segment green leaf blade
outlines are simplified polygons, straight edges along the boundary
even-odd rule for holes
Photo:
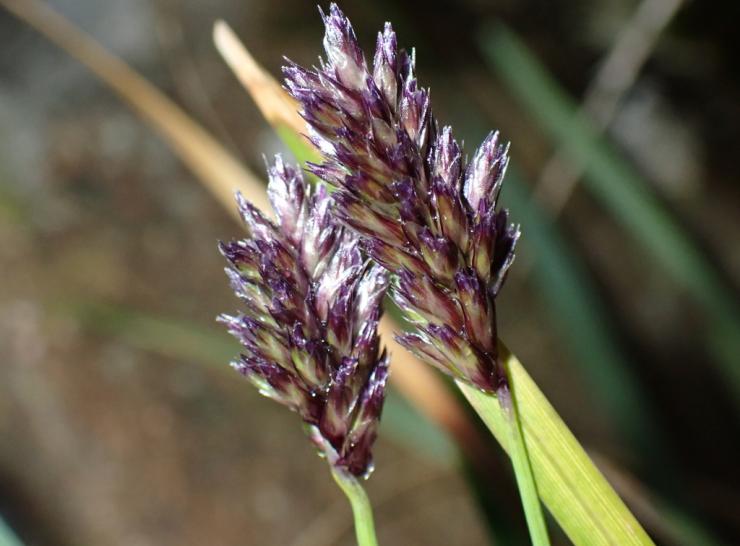
[[[654,544],[650,538],[594,464],[517,359],[503,347],[501,352],[510,370],[512,394],[519,408],[521,423],[540,497],[572,542],[578,546],[641,546]],[[499,405],[483,392],[464,384],[459,384],[463,393],[505,450],[509,453],[510,445],[507,420]]]

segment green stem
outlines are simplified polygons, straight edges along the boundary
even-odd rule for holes
[[[356,534],[358,546],[377,546],[372,509],[369,499],[364,489],[356,477],[341,469],[333,467],[331,469],[333,478],[344,492],[348,498],[352,507]]]
[[[498,389],[496,395],[484,393],[476,388],[459,381],[457,383],[462,392],[466,396],[477,413],[487,422],[486,417],[498,405],[505,418],[509,440],[509,453],[512,463],[523,506],[528,528],[533,546],[550,546],[546,524],[532,467],[520,420],[517,404],[512,393],[511,376],[506,362],[502,362],[507,376],[507,383]]]
[[[510,444],[511,448],[510,455],[525,514],[530,537],[534,546],[549,546],[550,544],[543,512],[526,444],[522,430],[517,405],[510,391],[509,384],[498,389],[497,395],[498,402],[507,418],[510,431]]]
[[[654,546],[653,542],[589,457],[518,360],[503,344],[499,341],[499,357],[506,367],[512,396],[515,402],[540,497],[573,543],[578,546]],[[458,381],[458,387],[507,453],[512,451],[511,427],[502,407],[493,397],[472,386]]]

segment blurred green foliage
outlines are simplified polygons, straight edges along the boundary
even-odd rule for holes
[[[517,221],[522,223],[523,236],[522,243],[531,248],[534,261],[532,271],[535,282],[550,314],[554,326],[574,357],[568,360],[588,382],[594,402],[601,405],[617,426],[623,437],[635,446],[640,456],[662,457],[659,429],[655,423],[649,397],[627,361],[627,357],[610,327],[610,313],[599,296],[593,281],[569,246],[559,229],[529,195],[518,171],[513,167],[508,170],[503,199]]]
[[[635,242],[645,247],[646,254],[659,262],[666,273],[686,287],[703,307],[711,321],[706,335],[718,366],[733,390],[735,401],[740,405],[740,367],[737,360],[740,355],[740,309],[736,297],[686,232],[679,219],[675,218],[650,189],[649,184],[631,165],[593,126],[586,117],[580,115],[576,104],[514,33],[500,24],[483,33],[481,42],[485,58],[529,114],[537,121],[545,133],[568,153],[573,161],[583,166],[585,174],[582,181],[586,188],[633,236]]]
[[[1,517],[0,520],[0,546],[23,546],[23,544],[20,540],[5,522]]]

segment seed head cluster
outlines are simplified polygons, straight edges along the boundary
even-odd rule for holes
[[[305,181],[300,170],[287,164],[278,156],[269,170],[268,194],[278,221],[271,222],[241,196],[237,196],[238,207],[247,229],[247,238],[220,244],[220,248],[228,263],[226,271],[235,292],[243,301],[243,312],[233,315],[222,315],[218,318],[242,344],[245,351],[232,366],[245,376],[265,395],[297,412],[305,422],[310,438],[332,465],[356,476],[366,476],[372,469],[371,447],[374,441],[384,399],[388,368],[387,355],[380,348],[377,327],[381,312],[380,303],[388,284],[386,271],[363,257],[358,237],[350,230],[340,225],[331,214],[331,200],[323,184],[314,188]]]
[[[491,133],[467,161],[449,126],[440,128],[432,114],[429,91],[420,87],[414,74],[415,56],[398,49],[396,36],[389,22],[378,36],[372,68],[368,65],[348,19],[334,3],[324,15],[326,59],[310,70],[290,62],[284,69],[286,89],[301,104],[301,114],[308,123],[308,137],[325,158],[322,164],[308,166],[312,172],[335,188],[333,214],[361,238],[364,251],[395,276],[391,296],[418,331],[399,335],[399,342],[421,358],[449,374],[492,393],[505,381],[497,362],[497,342],[495,300],[513,260],[519,228],[509,224],[507,211],[496,208],[508,159],[508,146],[501,143],[497,132]]]

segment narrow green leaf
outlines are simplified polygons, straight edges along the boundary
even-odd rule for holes
[[[385,400],[379,436],[391,438],[400,445],[405,445],[412,449],[414,453],[420,454],[442,466],[451,467],[458,463],[460,456],[456,447],[449,437],[437,426],[427,419],[393,389],[389,389]]]
[[[736,361],[740,353],[740,337],[730,333],[740,331],[740,308],[737,299],[676,220],[649,189],[649,185],[635,170],[595,129],[584,116],[579,115],[575,104],[513,33],[502,25],[483,34],[482,45],[485,56],[516,97],[553,140],[568,151],[573,160],[584,167],[584,185],[633,235],[665,268],[675,279],[690,290],[713,321],[707,333],[718,364],[740,403],[740,372]],[[724,333],[719,340],[716,332]]]
[[[17,536],[0,516],[0,546],[23,546],[23,544]]]
[[[205,327],[183,320],[162,316],[157,316],[133,309],[96,302],[75,302],[61,305],[58,310],[74,317],[86,328],[98,334],[114,336],[139,349],[178,359],[183,359],[221,366],[228,371],[227,363],[239,353],[239,344],[224,331]]]
[[[0,183],[0,219],[12,224],[20,224],[27,220],[26,208],[19,197],[15,195],[5,183]],[[3,176],[3,173],[0,173],[0,180]]]
[[[302,166],[309,162],[319,163],[320,159],[315,150],[307,141],[303,135],[296,134],[288,125],[280,125],[275,127],[275,130],[285,146],[289,149],[295,158]]]
[[[625,546],[652,545],[652,541],[591,460],[516,358],[501,344],[500,353],[510,371],[512,394],[519,408],[522,428],[540,497],[575,546]],[[511,451],[509,425],[500,404],[494,399],[476,388],[460,383],[460,389],[505,450]]]

